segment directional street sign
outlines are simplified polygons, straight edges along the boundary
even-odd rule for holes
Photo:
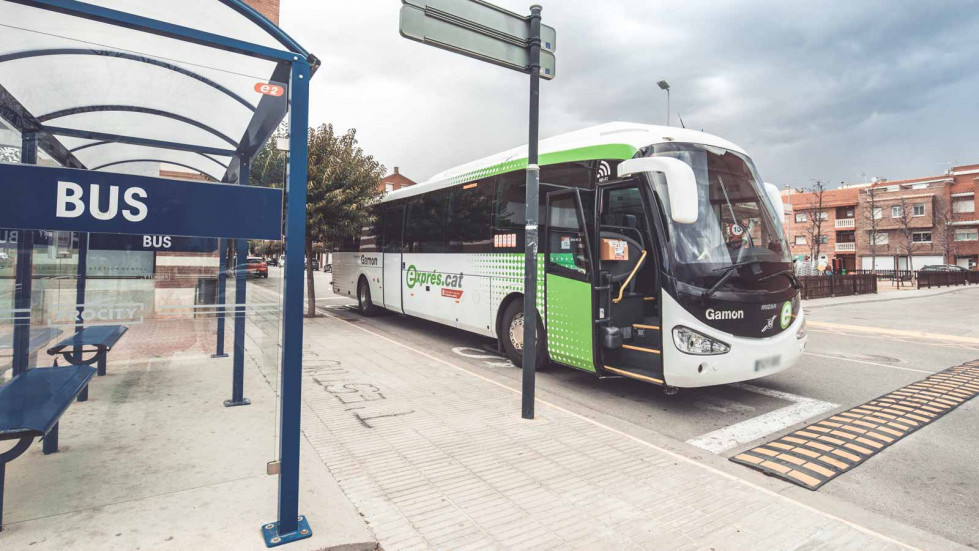
[[[531,28],[530,18],[509,11],[479,0],[403,0],[403,5],[400,16],[400,32],[403,37],[529,74],[531,70],[530,47]],[[556,69],[554,52],[556,47],[556,30],[552,27],[541,25],[540,78],[554,79]]]

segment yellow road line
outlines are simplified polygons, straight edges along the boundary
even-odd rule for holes
[[[938,340],[971,344],[979,344],[979,338],[954,335],[949,335],[917,331],[872,327],[824,322],[809,320],[807,322],[809,327],[821,328],[868,333],[873,333],[892,336],[918,338]]]

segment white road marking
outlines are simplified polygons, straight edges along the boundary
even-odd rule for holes
[[[792,405],[713,431],[687,441],[687,443],[713,453],[718,454],[742,444],[756,440],[837,407],[839,405],[745,383],[736,383],[729,386],[771,397],[793,402]]]
[[[892,365],[862,360],[859,360],[836,356],[821,354],[810,352],[806,352],[803,354],[814,356],[831,359],[863,364],[871,365],[893,369],[916,372],[929,374],[933,374],[937,372]]]

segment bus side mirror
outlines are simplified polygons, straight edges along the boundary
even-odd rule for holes
[[[766,182],[764,186],[767,195],[775,211],[779,223],[784,224],[784,218],[785,214],[784,205],[778,188],[774,185]]]
[[[662,172],[666,178],[672,218],[675,222],[683,224],[692,224],[697,222],[699,209],[698,188],[695,174],[690,166],[680,160],[670,157],[645,157],[626,160],[618,164],[618,177],[622,177],[643,172]]]

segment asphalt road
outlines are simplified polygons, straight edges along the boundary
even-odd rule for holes
[[[809,308],[810,340],[805,357],[790,370],[744,384],[698,389],[683,389],[677,396],[667,396],[654,386],[628,379],[598,380],[591,375],[568,368],[552,367],[538,374],[538,388],[572,403],[728,457],[832,414],[858,405],[951,366],[979,358],[979,288],[971,287],[936,296]],[[820,488],[819,492],[966,545],[979,548],[976,520],[979,509],[979,431],[974,430],[979,418],[979,400],[973,400]],[[519,386],[521,372],[496,353],[494,340],[422,320],[391,314],[366,319],[350,308],[355,301],[330,293],[329,274],[317,273],[317,305],[331,315],[369,326],[372,330],[496,379]],[[250,282],[257,296],[275,296],[280,290],[281,269],[271,268],[269,279]],[[908,336],[911,331],[928,336]]]

